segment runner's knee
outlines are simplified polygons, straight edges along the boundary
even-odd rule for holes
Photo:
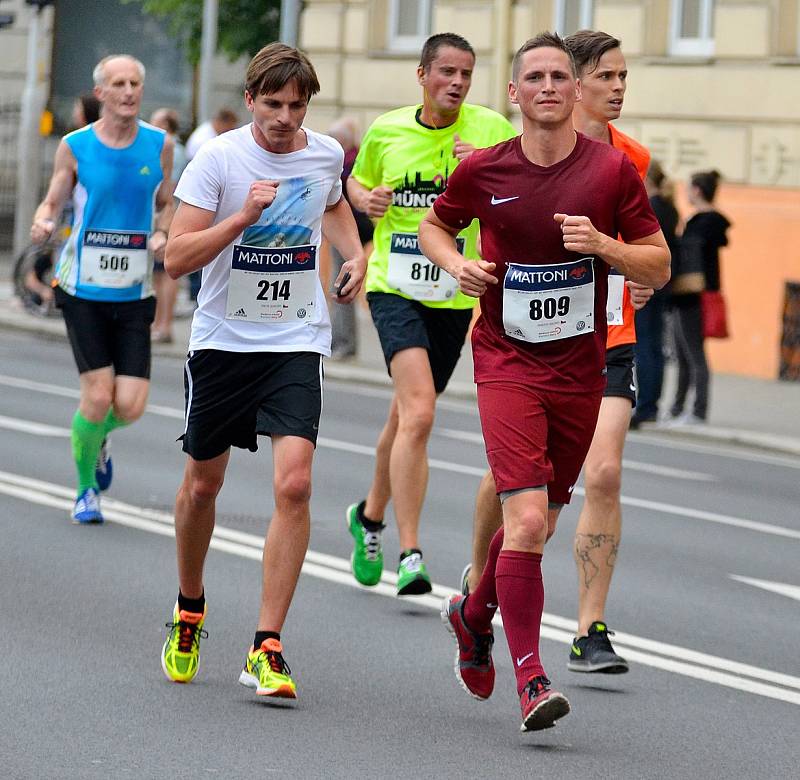
[[[275,477],[274,491],[276,504],[284,504],[297,505],[306,503],[310,500],[311,492],[311,471],[301,468],[295,468]]]
[[[585,472],[585,488],[588,496],[613,496],[618,495],[621,489],[621,476],[622,466],[620,461],[614,458],[604,458],[592,463],[586,463]]]
[[[547,520],[543,513],[536,507],[529,507],[516,513],[514,517],[506,525],[504,546],[515,548],[530,549],[546,541],[548,532]]]
[[[183,489],[188,493],[193,504],[208,504],[214,502],[222,487],[225,475],[209,474],[202,473],[187,475],[185,480]]]
[[[427,441],[434,423],[434,400],[420,398],[403,408],[400,414],[399,429],[406,434],[420,440]]]
[[[102,419],[111,407],[113,400],[113,388],[103,383],[94,383],[84,389],[81,395],[81,407],[84,412],[88,412],[89,416],[95,418]]]

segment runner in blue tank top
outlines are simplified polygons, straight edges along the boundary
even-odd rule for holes
[[[113,55],[100,61],[94,71],[94,92],[103,107],[100,120],[61,139],[48,192],[36,211],[30,235],[35,243],[48,239],[66,200],[72,198],[74,213],[71,233],[62,250],[55,273],[56,303],[62,310],[80,377],[80,403],[72,422],[72,448],[78,475],[78,493],[72,516],[77,523],[102,523],[98,492],[109,487],[113,470],[107,444],[110,431],[139,419],[147,404],[150,370],[150,329],[155,307],[151,282],[153,256],[162,256],[173,211],[171,174],[174,143],[162,131],[138,120],[144,84],[145,66],[129,55]]]

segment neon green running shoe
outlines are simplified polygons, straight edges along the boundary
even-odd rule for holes
[[[397,596],[419,595],[431,592],[432,588],[431,580],[424,564],[421,551],[415,549],[405,551],[401,554],[398,569]]]
[[[351,558],[351,569],[357,581],[361,584],[367,586],[374,586],[380,581],[383,569],[383,554],[381,544],[381,535],[383,527],[376,531],[368,531],[360,520],[365,502],[363,501],[358,504],[351,504],[346,511],[346,519],[350,533],[354,540],[354,548]]]
[[[199,651],[200,639],[209,636],[203,628],[204,620],[207,613],[207,607],[202,614],[180,610],[176,601],[173,613],[173,622],[165,624],[170,630],[169,635],[163,646],[161,656],[161,665],[165,675],[174,682],[185,683],[191,682],[197,674],[199,662]]]
[[[239,678],[240,684],[255,689],[258,696],[266,696],[293,699],[297,698],[296,686],[291,677],[291,670],[282,655],[282,646],[280,641],[273,638],[265,639],[259,649],[250,648],[244,666]]]

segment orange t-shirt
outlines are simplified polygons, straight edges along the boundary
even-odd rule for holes
[[[623,289],[623,302],[622,307],[623,323],[619,325],[612,325],[608,326],[607,349],[623,345],[636,344],[636,337],[634,321],[635,312],[631,303],[628,289],[626,285]],[[632,161],[642,179],[645,178],[650,161],[650,153],[645,147],[632,138],[622,133],[609,123],[609,129],[611,145],[620,150]]]

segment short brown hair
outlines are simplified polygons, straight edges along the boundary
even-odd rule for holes
[[[574,59],[564,40],[557,33],[551,32],[543,32],[525,42],[515,54],[512,64],[512,80],[515,84],[518,80],[521,67],[522,56],[529,51],[539,48],[553,48],[561,50],[567,55],[573,76],[577,78],[577,71]]]
[[[582,30],[564,38],[564,42],[574,58],[578,74],[581,75],[595,70],[600,59],[606,52],[621,46],[620,40],[602,31]]]
[[[294,80],[300,93],[305,100],[309,100],[311,96],[319,92],[320,86],[315,70],[309,59],[299,50],[280,43],[273,43],[264,47],[253,57],[248,66],[245,79],[245,88],[252,98],[260,94],[271,94],[279,91],[289,82]]]
[[[448,46],[467,52],[475,59],[475,53],[470,43],[463,36],[453,33],[439,33],[431,36],[426,40],[421,51],[420,61],[419,66],[427,73],[430,69],[432,63],[441,48]]]

